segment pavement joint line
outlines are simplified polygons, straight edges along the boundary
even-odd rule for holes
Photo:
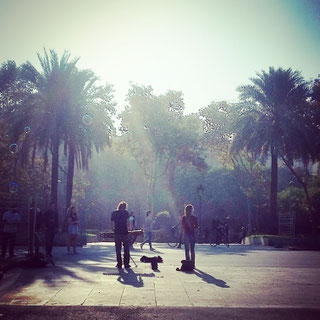
[[[185,286],[184,281],[182,281],[181,277],[180,280],[184,289],[185,292],[188,298],[189,302],[192,307],[194,307],[194,304],[191,299],[187,291]]]
[[[118,306],[121,307],[121,301],[122,301],[125,289],[125,286],[123,286],[122,292],[120,297]]]
[[[84,305],[84,304],[88,299],[93,291],[96,287],[97,286],[97,282],[96,282],[92,289],[91,289],[89,293],[82,303],[79,305]]]
[[[155,303],[156,308],[158,305],[156,291],[156,285],[154,281],[153,284],[154,295]]]
[[[59,287],[61,288],[57,290],[48,300],[44,305],[47,305],[50,301],[51,300],[58,295],[58,293],[62,291],[64,287],[63,285],[62,287]]]

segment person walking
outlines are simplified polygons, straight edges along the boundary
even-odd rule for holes
[[[198,225],[197,218],[192,214],[194,210],[193,204],[189,204],[185,206],[185,213],[183,217],[182,218],[182,226],[184,234],[184,236],[185,256],[186,260],[190,260],[190,256],[191,254],[191,259],[193,266],[194,269],[195,267],[195,231],[198,227]]]
[[[124,252],[124,264],[125,268],[130,268],[129,262],[130,260],[130,250],[128,228],[129,230],[129,214],[127,210],[127,204],[125,201],[121,201],[117,206],[117,210],[112,212],[111,217],[111,221],[112,227],[114,231],[115,246],[116,252],[117,263],[116,267],[120,269],[122,266],[122,262],[121,249],[123,244]]]
[[[245,244],[245,239],[247,234],[247,230],[246,227],[242,226],[241,229],[240,236],[238,242],[240,244]]]
[[[78,237],[79,229],[79,221],[77,212],[75,207],[71,206],[67,211],[67,221],[68,225],[67,236],[67,253],[70,254],[70,246],[72,246],[73,250],[73,254],[79,254],[76,250],[77,241]]]
[[[144,227],[144,241],[141,243],[140,248],[143,249],[143,245],[148,242],[150,250],[152,251],[156,250],[152,247],[152,235],[153,231],[152,230],[153,220],[151,216],[151,212],[149,209],[146,213],[146,217]]]
[[[4,226],[3,229],[2,245],[2,249],[1,258],[5,258],[6,253],[8,245],[9,245],[9,256],[11,257],[15,257],[14,252],[16,239],[16,235],[18,231],[19,225],[21,222],[21,218],[16,205],[14,205],[12,209],[10,209],[4,213],[2,218]]]
[[[50,208],[46,211],[43,218],[44,222],[45,230],[45,238],[46,252],[46,256],[52,257],[52,251],[55,233],[58,226],[58,214],[56,208],[55,202],[51,202],[50,204]]]

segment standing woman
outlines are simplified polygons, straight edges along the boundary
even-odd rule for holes
[[[194,208],[192,204],[189,204],[185,206],[185,212],[183,217],[182,218],[182,226],[184,233],[184,234],[185,256],[186,260],[190,260],[190,252],[191,254],[191,260],[193,264],[194,269],[195,267],[195,230],[196,230],[198,226],[197,219],[194,215],[192,215]]]
[[[73,254],[77,254],[78,252],[76,251],[77,239],[79,231],[79,221],[77,212],[74,206],[73,206],[68,209],[67,213],[68,229],[67,248],[67,253],[70,254],[70,246],[74,247],[73,248]]]

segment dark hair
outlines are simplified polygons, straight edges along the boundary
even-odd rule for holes
[[[122,201],[120,202],[119,203],[117,207],[117,210],[126,210],[128,204],[124,201]]]

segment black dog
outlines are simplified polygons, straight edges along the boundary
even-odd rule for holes
[[[181,268],[176,268],[177,271],[190,272],[191,272],[195,269],[194,268],[192,261],[188,260],[182,260],[181,263],[182,263]]]
[[[152,270],[157,270],[158,268],[158,263],[162,263],[163,261],[163,259],[159,256],[152,257],[142,256],[140,259],[141,262],[147,263],[151,263]]]

